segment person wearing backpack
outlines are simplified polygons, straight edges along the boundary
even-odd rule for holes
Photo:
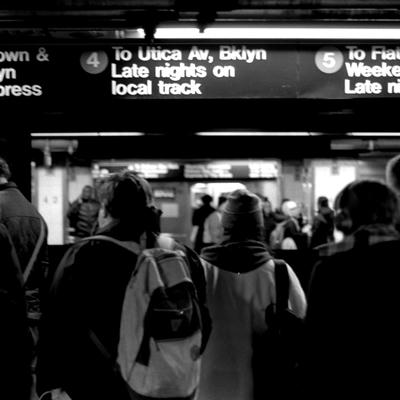
[[[360,180],[348,184],[337,196],[335,202],[336,215],[335,222],[336,228],[344,234],[343,241],[328,244],[319,248],[320,259],[314,267],[308,293],[308,307],[305,321],[306,343],[302,365],[304,376],[304,398],[312,399],[365,398],[391,398],[398,390],[398,361],[400,354],[399,301],[400,261],[400,236],[395,228],[398,212],[398,198],[392,190],[381,182],[369,180]]]
[[[240,189],[230,194],[223,210],[221,222],[223,229],[222,241],[216,245],[203,249],[201,256],[207,272],[207,299],[213,323],[213,329],[203,358],[199,396],[199,400],[252,400],[256,398],[271,398],[273,379],[264,368],[268,363],[268,358],[254,366],[253,361],[258,350],[255,346],[255,337],[263,337],[269,328],[266,323],[266,310],[271,308],[276,301],[275,294],[275,270],[277,263],[268,252],[263,237],[263,217],[259,198],[248,190]],[[287,270],[289,281],[289,307],[297,317],[303,317],[306,309],[306,299],[297,277],[289,265],[283,263]],[[255,376],[262,377],[262,389],[256,381]]]
[[[194,288],[194,274],[204,274],[199,259],[199,268],[195,269],[196,255],[174,241],[163,238],[163,244],[159,244],[160,220],[160,211],[154,207],[151,189],[148,182],[131,171],[123,171],[109,176],[99,187],[101,206],[99,214],[99,228],[94,237],[82,239],[68,250],[57,268],[43,316],[38,364],[38,390],[44,399],[47,393],[55,397],[57,393],[66,394],[74,400],[145,399],[163,397],[157,389],[165,387],[164,397],[188,399],[193,398],[199,376],[200,357],[207,339],[200,328],[200,310],[204,310],[204,295]],[[188,339],[183,342],[186,351],[185,366],[180,366],[171,345],[179,352],[182,347],[181,339]],[[182,379],[177,384],[182,394],[186,389],[190,394],[183,396],[171,396],[175,388],[170,386],[177,381],[176,375]],[[167,367],[166,356],[175,363],[176,377]],[[184,374],[189,363],[194,373]],[[194,262],[190,267],[186,261],[190,257]],[[169,275],[169,269],[174,272],[174,276]],[[172,285],[183,281],[181,285]],[[182,304],[173,303],[182,300]],[[171,285],[167,287],[168,279]],[[157,369],[161,364],[162,370]]]

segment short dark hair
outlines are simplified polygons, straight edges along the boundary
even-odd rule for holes
[[[123,219],[142,214],[144,209],[152,204],[153,200],[150,184],[143,178],[134,172],[129,170],[123,171],[110,175],[100,182],[99,187],[99,199],[113,218]]]
[[[386,165],[386,181],[389,186],[394,190],[397,192],[400,192],[400,155],[397,155],[389,160]]]
[[[8,180],[11,176],[11,174],[9,166],[7,162],[1,156],[0,158],[0,177],[3,177],[7,179]]]
[[[140,240],[140,235],[146,232],[146,247],[155,247],[156,243],[156,238],[160,231],[160,219],[162,212],[153,205],[153,197],[150,184],[143,178],[134,172],[129,170],[124,171],[113,174],[104,179],[98,186],[99,198],[106,210],[113,218],[118,220],[126,229],[136,240]]]
[[[210,195],[206,194],[201,197],[202,204],[206,205],[210,204],[213,200],[213,199]]]
[[[352,224],[352,231],[357,230],[360,226],[379,223],[389,225],[394,224],[398,215],[398,200],[396,194],[386,185],[380,182],[371,180],[359,180],[349,184],[339,193],[335,202],[336,207],[347,212]]]
[[[317,201],[319,206],[322,207],[328,207],[329,205],[329,201],[327,197],[325,196],[320,196]]]

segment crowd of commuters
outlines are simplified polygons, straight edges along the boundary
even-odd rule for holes
[[[190,354],[194,361],[201,353],[201,370],[197,389],[187,399],[213,400],[258,399],[255,393],[254,338],[263,336],[270,328],[266,314],[277,301],[276,265],[283,263],[276,258],[272,242],[278,236],[288,249],[301,249],[307,236],[307,245],[318,255],[310,281],[303,285],[289,262],[283,262],[288,273],[288,310],[303,322],[303,331],[298,344],[294,382],[287,382],[293,393],[311,399],[351,397],[356,398],[374,397],[389,398],[396,388],[399,327],[396,315],[399,305],[397,290],[400,270],[396,265],[400,243],[399,225],[400,155],[387,162],[386,183],[367,180],[354,181],[340,190],[331,209],[327,197],[318,197],[318,208],[309,234],[304,233],[299,208],[295,202],[285,198],[278,210],[273,211],[268,199],[242,188],[221,197],[217,208],[212,207],[212,196],[202,196],[202,206],[193,214],[193,223],[196,227],[193,242],[194,249],[172,240],[175,251],[189,261],[190,274],[204,275],[206,302],[212,323],[211,335],[200,351],[191,347]],[[2,256],[0,303],[3,319],[0,337],[0,398],[21,400],[40,399],[132,399],[132,392],[118,367],[121,316],[126,288],[144,249],[163,246],[160,224],[161,212],[155,207],[150,184],[132,171],[123,171],[106,177],[98,186],[99,204],[89,206],[98,221],[69,248],[53,273],[48,275],[47,228],[41,216],[10,179],[11,173],[5,160],[0,158],[0,252]],[[268,375],[262,378],[266,388],[261,398],[284,398],[268,391]],[[73,209],[93,198],[87,187]],[[334,228],[343,234],[343,240],[335,241]],[[140,357],[150,350],[141,347]],[[134,398],[145,399],[136,392]],[[261,362],[258,375],[264,370]]]
[[[274,210],[271,202],[266,196],[256,193],[261,202],[263,224],[261,240],[272,250],[280,249],[287,250],[299,250],[312,249],[334,240],[334,210],[330,208],[328,197],[320,196],[317,200],[317,211],[310,224],[306,224],[305,219],[297,202],[287,198],[283,199],[279,207]],[[213,198],[208,194],[204,194],[201,198],[202,205],[194,209],[192,219],[193,227],[191,241],[195,251],[200,252],[202,248],[210,246],[219,242],[222,232],[221,219],[222,211],[227,199],[226,195],[221,195],[218,199],[218,204],[215,209],[212,204]]]

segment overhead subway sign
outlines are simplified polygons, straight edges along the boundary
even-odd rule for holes
[[[100,45],[95,47],[90,45],[30,45],[22,46],[6,45],[0,46],[0,100],[29,100],[70,101],[76,99],[98,101],[109,101],[115,99],[169,99],[180,98],[191,99],[258,98],[262,99],[291,98],[343,99],[350,98],[400,97],[400,47],[396,44],[333,44],[325,45],[309,44],[221,43],[217,44],[176,44]]]

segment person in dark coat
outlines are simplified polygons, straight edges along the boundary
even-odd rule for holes
[[[7,162],[2,158],[0,158],[0,222],[6,226],[11,237],[21,268],[23,273],[28,264],[37,243],[41,234],[41,230],[44,229],[44,238],[34,266],[26,284],[27,290],[37,290],[42,284],[48,269],[47,227],[42,217],[36,208],[25,197],[20,191],[15,183],[10,181],[11,173]]]
[[[137,255],[112,243],[98,240],[84,240],[73,245],[64,257],[56,271],[48,301],[44,310],[38,361],[38,394],[57,389],[65,392],[74,400],[108,400],[112,399],[125,400],[130,399],[125,384],[114,370],[118,348],[121,314],[125,290],[137,260]],[[101,206],[99,214],[99,227],[96,233],[127,242],[146,243],[146,247],[153,247],[160,228],[160,212],[154,207],[150,184],[131,171],[124,171],[107,177],[99,187]],[[104,356],[88,333],[91,329],[111,356],[111,360]]]
[[[306,317],[306,327],[307,337],[303,364],[305,388],[304,398],[321,399],[335,399],[345,397],[357,399],[366,398],[391,398],[398,388],[398,361],[400,354],[398,312],[400,305],[398,290],[400,279],[400,237],[394,226],[398,211],[398,201],[396,195],[384,184],[375,181],[361,180],[347,185],[337,197],[336,228],[344,233],[344,238],[341,242],[328,244],[319,248],[320,260],[314,267],[308,293],[308,307]]]
[[[204,225],[205,221],[209,215],[217,210],[211,206],[212,198],[210,195],[206,194],[201,197],[202,205],[198,208],[193,211],[192,220],[192,224],[193,228],[192,235],[193,249],[199,254],[201,250],[205,245],[204,238]]]
[[[318,209],[317,213],[314,218],[312,225],[312,232],[310,244],[311,248],[334,241],[334,210],[329,207],[329,203],[328,198],[324,196],[320,196],[317,201],[318,205]]]
[[[97,222],[100,204],[94,197],[94,190],[92,186],[86,185],[82,190],[81,195],[71,205],[68,211],[67,216],[70,225],[74,230],[71,232],[72,236],[79,238],[90,236],[94,230]]]
[[[48,251],[47,242],[47,227],[44,220],[36,208],[25,197],[20,191],[15,183],[10,181],[11,175],[10,169],[6,161],[0,157],[0,223],[3,223],[6,227],[12,240],[22,273],[24,277],[24,286],[27,302],[29,323],[30,329],[35,346],[38,339],[38,326],[40,319],[43,296],[47,289],[47,284],[46,280],[49,269]],[[35,351],[32,356],[32,367],[34,372],[35,358]],[[31,269],[27,266],[31,264]]]
[[[32,343],[28,325],[27,312],[21,272],[17,256],[9,234],[5,226],[0,223],[0,256],[1,260],[0,275],[0,313],[1,317],[0,340],[0,399],[7,399],[30,400],[32,382],[31,373]]]
[[[263,218],[264,230],[263,228],[264,234],[264,241],[269,248],[270,242],[270,237],[272,232],[275,228],[277,224],[275,214],[273,210],[272,205],[268,197],[261,195],[263,194],[255,193],[260,198],[261,202]]]

